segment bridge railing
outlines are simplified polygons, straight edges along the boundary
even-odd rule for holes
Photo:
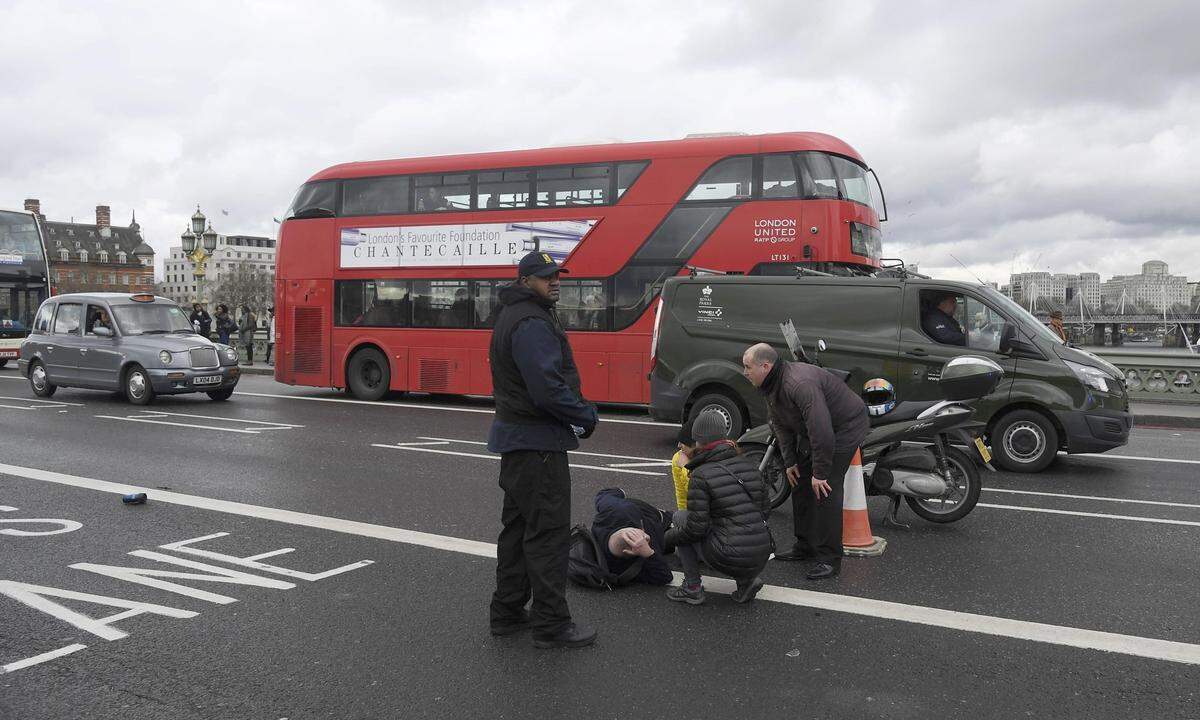
[[[1126,386],[1131,398],[1172,402],[1200,402],[1200,356],[1184,350],[1178,351],[1161,350],[1150,352],[1131,349],[1105,348],[1087,348],[1092,352],[1117,366],[1125,375]]]

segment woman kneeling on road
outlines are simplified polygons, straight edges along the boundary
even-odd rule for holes
[[[668,600],[698,605],[705,601],[699,566],[699,552],[711,567],[734,578],[738,586],[732,597],[735,602],[746,603],[753,599],[764,583],[758,578],[772,552],[773,542],[766,519],[769,511],[769,498],[757,467],[742,455],[736,444],[725,438],[725,423],[721,413],[707,409],[697,417],[691,430],[697,448],[687,466],[689,481],[686,509],[674,513],[672,528],[666,533],[666,545],[676,547],[684,573],[684,583],[667,591]]]

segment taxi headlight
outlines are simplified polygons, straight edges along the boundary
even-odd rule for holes
[[[170,365],[172,361],[172,354],[168,351],[164,350],[159,352],[159,357],[160,361],[165,365]]]
[[[232,347],[226,346],[222,352],[226,360],[236,362],[239,358],[238,352]]]

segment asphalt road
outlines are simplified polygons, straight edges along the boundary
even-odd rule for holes
[[[0,718],[139,718],[642,717],[1162,717],[1200,717],[1200,623],[1196,542],[1200,535],[1200,431],[1137,429],[1129,446],[1105,456],[1063,457],[1041,476],[985,473],[981,505],[967,520],[937,527],[906,513],[908,531],[882,527],[885,503],[870,500],[874,531],[890,541],[882,558],[847,559],[837,580],[810,584],[794,564],[769,564],[764,592],[752,606],[735,606],[712,579],[709,603],[698,608],[668,603],[659,588],[629,588],[609,593],[570,590],[572,612],[602,632],[594,648],[538,652],[526,636],[492,639],[485,627],[499,514],[498,461],[482,446],[492,413],[482,400],[416,397],[362,404],[330,391],[280,386],[267,377],[246,376],[233,400],[215,404],[202,395],[165,398],[142,410],[104,393],[62,390],[49,402],[37,402],[13,369],[0,370],[0,667]],[[615,485],[663,507],[674,502],[667,466],[674,431],[633,412],[609,410],[600,429],[573,458],[573,521],[587,522],[596,490]],[[791,518],[786,506],[771,517],[777,542],[789,543]],[[151,499],[144,506],[124,506],[119,493],[145,487]],[[177,573],[131,575],[130,568]]]

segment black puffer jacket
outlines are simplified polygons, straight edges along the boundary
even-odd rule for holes
[[[722,444],[695,457],[687,466],[689,473],[689,486],[687,502],[688,520],[684,528],[671,528],[666,537],[667,544],[684,544],[702,542],[705,561],[714,568],[735,578],[754,577],[764,568],[773,546],[770,530],[765,520],[769,509],[769,499],[757,467],[728,444]]]

